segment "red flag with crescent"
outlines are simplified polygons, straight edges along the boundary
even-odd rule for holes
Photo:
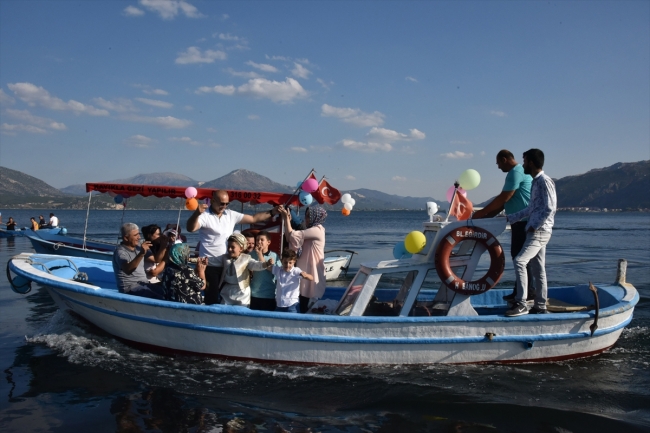
[[[457,191],[456,191],[454,195],[453,201],[450,206],[449,213],[450,216],[455,216],[459,220],[466,220],[470,218],[472,214],[473,210],[473,205],[470,200]]]
[[[332,205],[337,204],[341,197],[340,191],[332,186],[324,179],[322,179],[318,186],[318,190],[311,194],[320,204],[326,203]]]

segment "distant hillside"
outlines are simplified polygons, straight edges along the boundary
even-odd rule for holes
[[[191,178],[180,174],[168,172],[158,173],[140,174],[126,179],[104,180],[100,182],[134,184],[160,185],[181,186],[195,186],[199,183]],[[86,195],[85,184],[75,184],[60,189],[64,193],[74,195]]]
[[[0,167],[0,195],[47,197],[63,197],[67,195],[39,179],[21,172],[4,167]]]
[[[266,177],[245,169],[237,169],[221,177],[204,183],[200,187],[207,188],[214,188],[238,190],[261,191],[271,192],[292,193],[294,188],[273,181]]]
[[[411,210],[426,209],[426,202],[431,201],[436,202],[441,209],[447,209],[449,203],[437,200],[430,197],[405,197],[387,194],[379,191],[367,189],[358,189],[349,192],[355,201],[354,210],[398,210],[407,209]]]
[[[590,207],[627,209],[650,208],[650,160],[630,163],[617,163],[606,168],[594,169],[584,174],[564,177],[555,181],[558,199],[558,207]]]

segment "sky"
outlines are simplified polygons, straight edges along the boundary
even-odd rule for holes
[[[650,2],[642,1],[258,1],[133,0],[129,1],[40,1],[0,0],[0,165],[30,174],[56,187],[131,177],[140,173],[174,172],[205,182],[243,167],[287,185],[295,185],[313,169],[341,191],[368,188],[399,195],[444,199],[446,191],[465,170],[474,169],[481,174],[481,183],[467,195],[478,203],[499,193],[505,176],[494,164],[497,151],[510,149],[520,163],[523,151],[537,147],[546,153],[545,173],[556,179],[615,164],[650,159]]]

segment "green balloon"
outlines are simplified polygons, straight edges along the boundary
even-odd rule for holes
[[[479,173],[473,169],[468,169],[463,172],[459,177],[458,181],[461,187],[466,190],[470,190],[476,188],[480,183],[481,178]]]

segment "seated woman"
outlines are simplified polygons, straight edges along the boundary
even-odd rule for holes
[[[243,253],[247,243],[245,236],[239,233],[231,235],[228,239],[228,252],[218,257],[217,260],[224,270],[221,277],[220,287],[221,303],[223,304],[249,307],[251,296],[250,279],[250,271],[260,271],[271,268],[273,265],[272,259],[266,262],[254,260],[250,255]]]
[[[165,300],[191,304],[203,304],[203,297],[201,292],[205,289],[205,270],[207,266],[207,257],[199,258],[196,265],[196,271],[187,264],[190,252],[190,248],[187,244],[179,243],[172,246],[169,253],[169,261],[161,277],[161,281]]]
[[[152,244],[151,248],[148,250],[144,259],[144,266],[147,278],[152,283],[156,283],[160,282],[159,275],[165,270],[165,256],[167,255],[168,247],[168,238],[161,234],[161,230],[159,226],[153,224],[142,228],[142,232],[146,241],[150,241]]]

